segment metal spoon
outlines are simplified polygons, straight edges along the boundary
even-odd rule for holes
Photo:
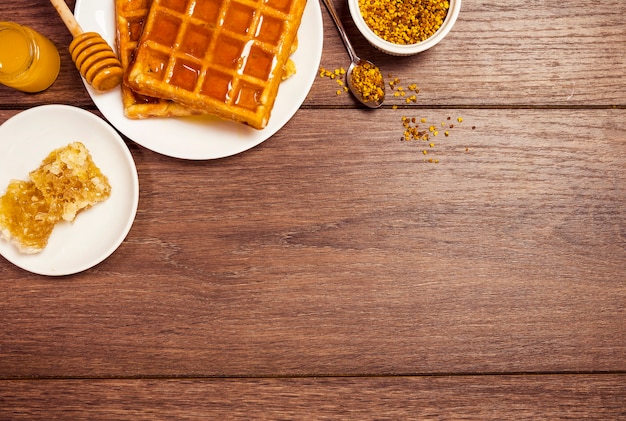
[[[339,18],[331,0],[322,0],[334,22],[351,59],[351,63],[346,73],[346,84],[353,95],[363,104],[371,108],[377,108],[381,106],[384,100],[385,92],[385,86],[383,77],[378,67],[369,61],[358,57],[348,38],[347,34]],[[364,66],[374,72],[378,72],[375,83],[382,89],[382,95],[376,95],[373,97],[364,98],[364,94],[359,87],[354,85],[352,76],[356,67],[362,68]]]

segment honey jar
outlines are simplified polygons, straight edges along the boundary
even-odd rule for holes
[[[32,29],[12,22],[0,22],[0,83],[19,90],[32,93],[45,90],[56,80],[60,67],[60,58],[57,49],[50,40]]]

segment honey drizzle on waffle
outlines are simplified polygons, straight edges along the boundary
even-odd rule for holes
[[[144,23],[147,18],[152,0],[115,0],[115,10],[117,30],[117,46],[122,67],[127,75],[134,58],[134,52],[143,31]],[[147,95],[143,95],[135,92],[124,82],[121,87],[124,112],[127,117],[134,119],[157,117],[186,116],[199,113],[172,101]]]
[[[307,0],[154,0],[128,79],[129,84],[140,92],[155,92],[161,97],[166,97],[194,108],[203,109],[222,117],[246,123],[258,129],[265,127],[274,103],[285,65],[289,57]]]

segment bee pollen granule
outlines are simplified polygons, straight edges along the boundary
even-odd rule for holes
[[[449,9],[449,1],[445,0],[358,0],[360,12],[369,28],[382,39],[392,43],[405,45],[418,43],[431,37],[443,24]]]

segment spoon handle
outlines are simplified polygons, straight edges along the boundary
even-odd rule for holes
[[[337,28],[343,42],[349,54],[351,61],[354,62],[359,59],[354,50],[350,42],[346,32],[338,16],[333,4],[332,0],[322,0],[334,22]]]

